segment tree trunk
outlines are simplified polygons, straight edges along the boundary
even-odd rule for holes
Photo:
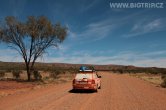
[[[26,64],[26,67],[28,80],[29,82],[31,79],[31,73],[29,68],[29,64]]]
[[[31,76],[30,78],[31,74],[30,71],[27,71],[28,81],[32,80],[31,79]]]

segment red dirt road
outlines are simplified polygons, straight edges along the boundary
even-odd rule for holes
[[[21,93],[15,94],[8,96],[0,98],[0,110],[166,110],[166,89],[163,89],[155,86],[145,81],[141,80],[137,78],[126,75],[115,74],[111,74],[107,72],[103,72],[102,75],[102,86],[101,90],[98,91],[98,93],[86,93],[88,92],[74,93],[70,92],[71,88],[72,90],[71,82],[63,84],[55,85],[53,85],[46,87]]]

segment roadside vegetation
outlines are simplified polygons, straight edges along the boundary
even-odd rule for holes
[[[61,80],[61,82],[65,82],[66,78],[68,80],[70,79],[71,81],[76,72],[77,73],[81,64],[72,64],[54,63],[37,63],[34,65],[34,69],[31,76],[32,81],[44,82],[48,83],[51,82],[55,82]],[[84,65],[87,66],[90,68],[93,68],[98,71],[110,71],[114,73],[122,74],[126,74],[126,73],[131,75],[142,79],[155,84],[159,85],[163,87],[166,87],[166,70],[165,68],[147,67],[138,67],[130,66],[112,65]],[[22,80],[26,80],[26,68],[24,63],[6,62],[0,62],[0,80],[15,80],[19,81]]]
[[[161,78],[161,74],[157,74],[145,73],[136,73],[134,74],[129,74],[130,76],[137,77],[138,78],[146,81],[156,85],[157,86],[161,86],[161,84],[163,80]]]
[[[153,67],[149,68],[136,68],[131,70],[130,68],[130,70],[126,69],[122,69],[118,71],[115,72],[122,74],[126,73],[130,75],[131,76],[133,76],[149,82],[154,84],[158,86],[164,87],[165,89],[166,85],[166,69],[164,68],[160,68]]]
[[[61,82],[62,83],[67,81],[72,80],[72,79],[77,71],[78,71],[78,68],[70,67],[68,68],[55,66],[56,65],[36,63],[35,67],[34,65],[34,70],[32,71],[31,78],[31,82],[42,83],[40,84],[51,83],[57,83]],[[9,80],[22,82],[23,81],[25,82],[27,79],[26,73],[26,69],[24,63],[5,62],[4,62],[0,62],[0,80]]]
[[[163,80],[161,84],[162,87],[166,88],[166,73],[164,74],[162,74],[161,79]]]

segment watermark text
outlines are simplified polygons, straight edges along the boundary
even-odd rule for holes
[[[111,3],[110,1],[110,8],[164,8],[164,3]]]

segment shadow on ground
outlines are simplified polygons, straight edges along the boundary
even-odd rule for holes
[[[76,90],[72,89],[67,92],[72,93],[80,93],[78,94],[82,93],[81,94],[87,93],[85,94],[97,93],[95,91],[91,90]]]

